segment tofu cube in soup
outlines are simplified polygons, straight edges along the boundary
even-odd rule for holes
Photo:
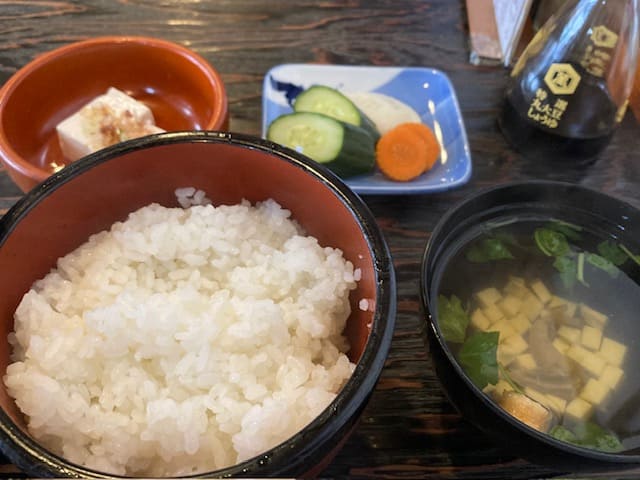
[[[523,334],[530,328],[531,324],[530,320],[523,314],[519,313],[511,319],[511,324],[517,333]]]
[[[600,376],[604,370],[606,363],[601,357],[589,351],[586,356],[582,359],[581,365],[585,372],[594,377]]]
[[[552,344],[558,352],[565,354],[568,349],[570,348],[570,344],[565,340],[559,337],[557,337],[553,340]]]
[[[580,364],[589,353],[588,351],[579,345],[573,344],[567,349],[566,353],[567,357],[579,364]]]
[[[599,350],[601,344],[602,338],[602,330],[598,328],[589,325],[585,325],[582,330],[581,335],[581,342],[583,346],[590,350],[595,351]]]
[[[597,378],[602,372],[606,364],[604,360],[599,356],[587,350],[581,346],[576,344],[571,346],[566,352],[567,357],[574,361],[576,365],[589,375]]]
[[[557,308],[562,308],[566,318],[570,318],[574,316],[577,310],[577,304],[569,301],[561,297],[553,295],[549,302],[547,306],[552,309]]]
[[[500,299],[496,304],[502,311],[506,317],[512,317],[518,314],[522,305],[522,301],[516,297],[512,295],[507,295]]]
[[[570,345],[578,343],[580,339],[581,335],[581,330],[577,328],[573,327],[566,326],[562,325],[558,330],[557,333],[560,338],[564,340]]]
[[[609,386],[602,382],[593,378],[590,378],[585,385],[580,393],[580,397],[594,405],[599,405],[603,403],[610,391]]]
[[[579,304],[579,312],[581,316],[588,325],[602,329],[607,322],[608,321],[608,317],[602,313],[597,311],[594,309],[583,303]]]
[[[496,395],[501,396],[506,392],[511,391],[513,391],[513,387],[506,381],[501,379],[498,382],[495,386],[495,391],[494,391]]]
[[[580,397],[576,397],[567,404],[564,414],[565,423],[583,423],[590,417],[593,411],[593,405],[589,402]]]
[[[622,369],[616,366],[612,365],[606,365],[601,375],[600,379],[602,383],[606,384],[609,388],[614,389],[619,385],[623,377],[624,373]]]
[[[616,366],[621,366],[624,360],[627,348],[626,346],[616,341],[609,338],[603,338],[600,349],[600,356],[609,364]]]
[[[489,331],[495,331],[499,332],[499,342],[503,343],[509,338],[517,334],[514,328],[510,325],[509,320],[504,318],[493,324],[489,329]]]
[[[515,362],[516,366],[525,370],[533,370],[537,368],[537,364],[532,354],[528,353],[520,355],[516,357]]]
[[[568,302],[567,300],[563,298],[553,294],[548,305],[549,308],[553,308],[565,306]]]
[[[552,295],[544,284],[541,280],[537,280],[531,283],[531,289],[537,297],[543,304],[547,304],[551,299]]]
[[[472,312],[470,319],[470,323],[477,329],[481,331],[485,331],[489,329],[491,322],[487,316],[483,312],[479,307]]]
[[[542,311],[544,307],[543,303],[539,300],[537,296],[530,292],[523,300],[521,310],[528,318],[531,321],[535,320],[539,316]]]
[[[521,300],[528,294],[530,293],[530,291],[526,284],[524,278],[511,276],[508,281],[504,289],[505,295],[511,295]]]
[[[488,319],[489,319],[492,324],[495,323],[504,318],[502,311],[494,304],[488,306],[483,308],[483,312]]]
[[[505,340],[499,345],[498,350],[498,356],[501,352],[506,358],[516,359],[515,358],[527,350],[528,344],[521,335],[515,334]]]
[[[567,405],[567,401],[564,399],[555,395],[547,394],[547,400],[545,404],[559,417],[563,415]]]
[[[490,287],[480,291],[475,294],[475,296],[478,301],[483,308],[488,308],[494,305],[498,301],[502,298],[502,296],[496,287]]]

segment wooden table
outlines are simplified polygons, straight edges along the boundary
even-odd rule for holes
[[[380,223],[393,255],[398,281],[397,325],[391,351],[377,388],[356,431],[323,475],[336,477],[525,478],[557,474],[512,456],[505,445],[496,445],[458,415],[443,396],[420,331],[423,320],[419,298],[419,274],[422,251],[436,222],[456,202],[482,188],[517,179],[541,178],[572,181],[613,194],[640,206],[640,157],[640,128],[629,113],[610,145],[592,167],[578,168],[527,161],[507,146],[496,125],[496,115],[508,72],[500,67],[479,67],[470,65],[464,0],[216,0],[102,0],[14,1],[0,0],[0,84],[38,54],[79,39],[108,34],[131,34],[155,36],[181,43],[203,55],[221,72],[230,100],[231,130],[253,134],[260,133],[262,79],[269,68],[279,63],[300,62],[357,65],[435,66],[448,74],[457,91],[473,156],[473,174],[467,185],[449,192],[429,195],[363,197]],[[0,170],[0,212],[5,212],[22,195],[4,172]],[[12,466],[1,469],[7,477],[18,473]]]

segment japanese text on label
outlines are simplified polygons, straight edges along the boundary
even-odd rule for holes
[[[608,29],[604,26],[594,26],[590,38],[592,43],[586,47],[581,59],[580,64],[586,71],[595,76],[600,77],[604,76],[612,57],[610,51],[616,46],[618,39],[618,35]]]
[[[528,118],[548,128],[553,129],[557,127],[568,105],[568,101],[563,99],[549,98],[548,94],[543,88],[538,88],[528,110],[527,115]]]

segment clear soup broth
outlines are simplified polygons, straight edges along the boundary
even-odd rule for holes
[[[635,244],[629,244],[556,220],[526,219],[498,224],[486,224],[470,232],[451,250],[452,255],[440,278],[437,305],[437,317],[440,331],[458,362],[473,382],[508,413],[533,428],[568,443],[608,452],[620,452],[640,446],[640,375],[636,340],[640,334],[640,287],[640,248]]]

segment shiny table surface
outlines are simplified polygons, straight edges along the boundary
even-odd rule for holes
[[[483,188],[510,181],[536,178],[571,181],[612,194],[640,206],[640,128],[629,112],[613,140],[595,164],[583,169],[526,160],[508,146],[496,126],[496,116],[508,74],[504,68],[470,66],[466,12],[463,0],[271,0],[104,0],[14,1],[0,0],[0,84],[40,53],[79,39],[111,34],[151,35],[181,43],[206,57],[221,73],[228,91],[232,131],[260,135],[262,79],[267,71],[276,64],[289,63],[436,67],[447,74],[456,89],[472,151],[473,171],[470,181],[462,187],[444,193],[406,196],[363,196],[384,233],[393,255],[398,283],[397,325],[388,361],[358,428],[322,475],[330,477],[439,478],[517,478],[547,477],[560,474],[515,457],[505,445],[496,444],[458,415],[442,393],[421,333],[423,319],[419,297],[419,275],[422,252],[438,219],[459,200]],[[0,169],[0,213],[10,208],[22,195],[5,173]],[[13,466],[3,465],[0,472],[4,476],[21,475]]]

